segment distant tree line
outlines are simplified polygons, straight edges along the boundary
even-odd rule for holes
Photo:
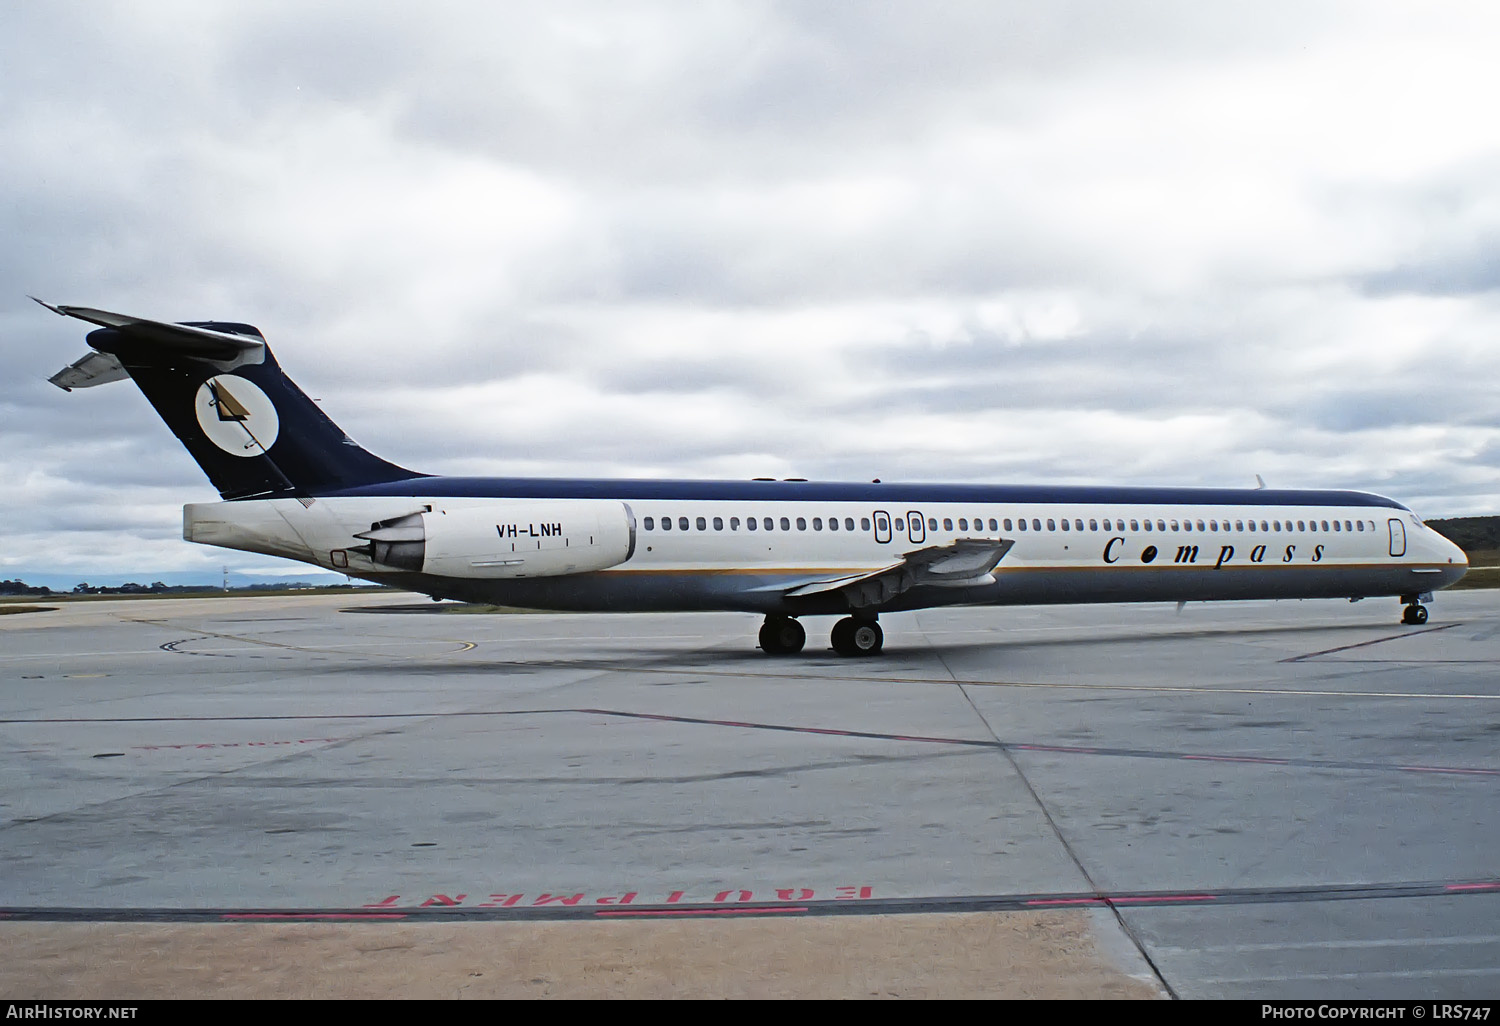
[[[36,587],[30,586],[19,580],[2,580],[0,584],[0,595],[51,595],[50,589],[45,587]]]
[[[68,592],[55,592],[46,586],[31,586],[20,580],[2,580],[0,584],[0,596],[46,596],[58,594],[94,595],[107,594],[133,595],[150,594],[199,594],[210,591],[225,591],[220,587],[210,584],[168,585],[158,580],[148,585],[131,582],[116,586],[92,585],[82,581]],[[280,583],[256,583],[232,587],[226,590],[233,592],[257,592],[291,590],[313,590],[349,587],[347,583],[328,585],[316,585],[302,581]]]
[[[1467,517],[1425,520],[1426,524],[1456,544],[1467,553],[1500,549],[1500,516]]]

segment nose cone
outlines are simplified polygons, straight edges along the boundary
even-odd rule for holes
[[[1446,587],[1460,580],[1467,572],[1469,565],[1466,553],[1457,545],[1442,535],[1429,528],[1436,551],[1436,562],[1445,565],[1441,577],[1441,587]]]

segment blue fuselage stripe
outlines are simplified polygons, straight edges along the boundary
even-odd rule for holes
[[[427,477],[318,493],[320,497],[388,497],[414,495],[459,498],[575,499],[818,502],[860,502],[880,508],[929,503],[1250,506],[1304,506],[1375,507],[1406,511],[1407,507],[1391,499],[1368,492],[1332,490],[1251,489],[902,483],[898,484],[821,482]]]

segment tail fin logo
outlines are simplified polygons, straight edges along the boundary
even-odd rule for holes
[[[209,378],[198,390],[194,401],[197,421],[205,436],[215,445],[231,455],[246,457],[263,455],[274,445],[279,429],[279,418],[272,400],[256,385],[244,378],[229,374]]]

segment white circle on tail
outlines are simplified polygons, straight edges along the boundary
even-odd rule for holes
[[[196,394],[195,405],[197,420],[207,438],[224,451],[236,456],[249,457],[263,455],[274,445],[279,429],[279,417],[271,400],[257,385],[242,377],[227,374],[213,377],[203,383]]]

